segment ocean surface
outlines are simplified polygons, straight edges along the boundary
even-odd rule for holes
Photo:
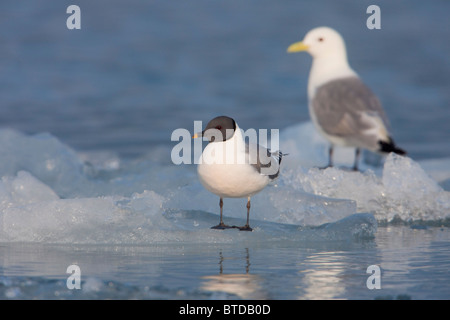
[[[381,11],[381,29],[369,30],[366,25],[370,1],[227,0],[155,1],[1,1],[0,5],[0,299],[284,299],[450,299],[450,36],[449,1],[377,1]],[[317,169],[327,163],[327,143],[314,129],[308,114],[306,89],[311,59],[306,53],[286,54],[289,44],[301,40],[307,31],[323,24],[337,29],[346,40],[350,64],[379,97],[390,120],[392,134],[397,144],[409,152],[407,158],[391,154],[383,158],[364,152],[360,172],[348,171],[354,159],[352,149],[336,150],[336,168]],[[205,190],[198,181],[195,163],[173,164],[172,150],[182,142],[171,135],[178,128],[194,134],[194,121],[206,122],[218,115],[232,116],[242,129],[279,129],[279,148],[288,155],[283,158],[281,174],[277,181],[252,198],[250,222],[253,232],[211,230],[219,218],[218,197]],[[246,199],[224,199],[224,220],[231,224],[245,224]],[[71,14],[65,12],[72,3],[81,8],[81,29],[68,30],[66,23]]]

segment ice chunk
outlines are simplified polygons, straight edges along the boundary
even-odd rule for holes
[[[16,177],[4,177],[0,184],[1,209],[0,214],[0,241],[45,242],[70,243],[124,243],[136,241],[144,228],[147,232],[155,228],[161,229],[168,225],[162,214],[162,206],[164,198],[152,191],[137,193],[130,197],[97,197],[73,199],[60,199],[52,189],[27,172],[20,171]]]
[[[294,188],[288,185],[280,185],[277,187],[269,188],[262,194],[256,207],[265,214],[260,214],[258,217],[268,221],[293,224],[305,226],[313,226],[336,221],[352,214],[356,213],[356,202],[346,199],[337,199],[315,195]]]
[[[329,144],[316,130],[312,122],[306,122],[301,124],[289,127],[280,131],[280,148],[283,153],[287,153],[289,155],[283,158],[283,168],[290,169],[300,166],[309,168],[310,167],[320,167],[328,165],[328,152]],[[335,148],[333,158],[335,164],[349,166],[353,165],[354,157],[354,149],[350,148]]]
[[[443,189],[448,178],[444,161],[438,165],[429,162],[426,170],[433,170],[433,176],[441,179],[439,184],[424,171],[420,164],[406,157],[391,155],[386,158],[383,170],[368,170],[356,172],[334,168],[323,170],[304,166],[319,159],[327,163],[326,142],[321,141],[310,124],[304,124],[285,130],[287,142],[292,144],[292,150],[282,148],[289,156],[284,157],[280,178],[252,198],[250,225],[255,228],[254,234],[219,232],[209,228],[219,222],[219,198],[203,188],[198,179],[195,165],[176,166],[172,164],[155,162],[148,158],[120,160],[115,154],[89,154],[88,158],[94,170],[89,170],[77,154],[49,134],[29,136],[10,130],[0,130],[0,141],[4,150],[0,158],[0,241],[79,243],[136,244],[178,242],[200,243],[204,242],[225,243],[241,241],[273,241],[291,239],[340,239],[346,234],[370,234],[374,232],[366,218],[353,220],[350,228],[344,221],[360,212],[372,213],[378,220],[391,220],[397,216],[404,220],[438,220],[450,217],[450,193]],[[224,200],[224,222],[243,225],[246,218],[246,198]],[[338,227],[343,222],[347,227]]]
[[[332,198],[349,199],[356,201],[358,212],[372,212],[377,219],[390,221],[396,217],[400,218],[405,221],[414,220],[438,220],[450,217],[450,193],[446,191],[423,170],[418,163],[407,157],[402,157],[391,153],[386,159],[381,177],[376,175],[371,169],[364,172],[355,172],[334,168],[328,168],[324,170],[313,168],[305,172],[301,170],[288,172],[286,180],[292,185],[296,185],[306,192]]]
[[[340,239],[345,234],[348,239],[348,232],[337,235],[336,231],[313,231],[309,228],[299,230],[299,225],[279,223],[280,221],[292,223],[299,221],[305,224],[308,212],[319,217],[313,219],[314,223],[321,221],[338,220],[339,216],[351,215],[354,205],[346,201],[335,200],[335,209],[330,210],[319,197],[308,195],[289,188],[272,187],[256,207],[260,209],[259,219],[252,220],[252,224],[255,228],[255,233],[238,232],[234,233],[211,230],[211,226],[217,223],[219,215],[201,211],[189,211],[169,207],[175,203],[152,191],[146,190],[141,193],[135,193],[128,197],[120,196],[112,196],[70,199],[61,199],[46,185],[27,172],[19,172],[16,177],[4,178],[1,185],[1,194],[6,204],[0,214],[0,241],[7,242],[19,241],[23,242],[133,244],[178,242],[203,243],[201,242],[226,243],[241,241],[258,241],[297,239],[304,240],[309,237],[317,237],[321,240]],[[244,224],[246,211],[242,209],[237,217],[227,217],[232,224]],[[22,191],[12,196],[17,188]],[[294,209],[289,211],[294,202]]]
[[[50,188],[34,177],[29,172],[19,171],[16,177],[9,177],[7,176],[3,177],[0,183],[0,212],[12,206],[22,206],[37,202],[51,201],[59,199],[58,195]]]
[[[13,177],[19,170],[27,171],[44,183],[50,186],[61,196],[66,196],[73,191],[74,186],[79,187],[84,178],[83,171],[83,164],[73,150],[51,135],[46,133],[30,136],[8,129],[2,129],[0,132],[0,144],[2,148],[0,155],[0,176],[8,175]]]
[[[314,230],[325,239],[337,240],[350,239],[368,239],[373,238],[377,230],[378,224],[374,216],[370,214],[357,214],[351,215],[338,221],[334,223],[330,223],[322,225]],[[320,230],[324,233],[319,233]]]
[[[336,221],[352,214],[356,213],[356,203],[351,200],[326,197],[305,192],[294,185],[284,184],[285,174],[283,174],[279,181],[275,184],[268,186],[258,194],[254,195],[251,199],[250,221],[255,220],[260,220],[300,225],[319,225],[324,223]],[[176,196],[170,198],[164,206],[171,209],[192,210],[201,210],[218,214],[219,212],[219,197],[207,191],[201,186],[196,177],[190,184],[177,189]],[[223,209],[225,221],[228,217],[242,218],[246,217],[247,208],[246,210],[247,198],[242,198],[234,199],[225,197]]]
[[[202,211],[179,211],[167,213],[167,219],[171,221],[179,227],[185,230],[193,230],[192,220],[198,221],[199,225],[195,227],[197,236],[207,241],[241,242],[246,241],[264,242],[265,241],[300,241],[304,242],[311,241],[345,241],[357,239],[370,239],[375,235],[378,225],[376,220],[372,214],[365,213],[353,214],[337,221],[316,226],[302,226],[290,224],[285,224],[259,220],[255,220],[252,224],[255,232],[242,232],[234,229],[230,229],[222,231],[214,230],[209,230],[210,226],[217,223],[218,216]],[[238,218],[228,218],[229,225],[242,225],[246,219]],[[186,236],[195,240],[195,236],[193,234]]]
[[[114,223],[119,214],[113,200],[109,198],[90,198],[86,199],[64,199],[49,201],[44,201],[32,203],[24,206],[13,206],[6,209],[1,213],[0,227],[1,233],[1,241],[44,242],[58,242],[65,243],[78,242],[95,237],[100,241],[105,232],[105,228]]]
[[[297,190],[325,197],[340,199],[348,199],[356,202],[358,212],[373,212],[377,219],[390,221],[396,217],[406,220],[438,220],[450,218],[450,192],[444,191],[449,189],[447,181],[450,177],[449,163],[450,159],[429,160],[418,163],[407,157],[403,157],[392,154],[384,158],[382,170],[362,162],[360,167],[364,172],[354,172],[341,169],[341,165],[350,166],[354,158],[354,149],[337,148],[335,154],[337,167],[320,170],[316,168],[326,164],[328,160],[327,150],[328,144],[317,132],[310,121],[284,129],[280,134],[280,143],[282,151],[290,155],[283,158],[282,176],[286,184]]]
[[[382,182],[385,190],[383,194],[386,199],[380,209],[379,217],[385,216],[389,221],[396,215],[405,221],[412,220],[440,220],[450,217],[450,193],[443,190],[420,166],[420,165],[409,158],[399,156],[395,154],[390,154],[386,160],[383,172]]]
[[[438,185],[419,165],[411,159],[406,157],[402,157],[395,154],[390,154],[385,162],[382,182],[389,194],[396,197],[407,197],[412,194],[413,196],[426,195],[425,196],[439,192],[442,190]]]
[[[116,153],[109,151],[85,151],[78,153],[79,158],[86,164],[95,172],[91,173],[96,173],[100,171],[112,171],[120,169],[121,162],[119,157]]]
[[[343,170],[333,167],[324,170],[313,168],[306,172],[301,170],[291,171],[287,174],[289,183],[307,192],[325,197],[341,199],[350,199],[356,202],[357,212],[371,212],[375,211],[372,200],[382,191],[382,187],[377,177],[371,170],[364,173]]]

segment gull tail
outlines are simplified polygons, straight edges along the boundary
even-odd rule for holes
[[[269,174],[268,177],[272,180],[276,179],[279,176],[281,163],[283,156],[287,155],[288,154],[284,154],[280,151],[275,151],[277,152],[271,152],[269,153],[272,159],[273,160],[277,161],[278,165],[274,168],[276,168],[276,172],[272,174]],[[275,163],[271,163],[272,165]]]
[[[270,154],[275,157],[275,158],[278,162],[278,164],[282,164],[281,163],[283,156],[289,155],[285,153],[280,152],[282,151],[277,151]]]
[[[389,137],[389,139],[387,142],[379,140],[378,142],[380,146],[380,147],[379,151],[387,153],[393,152],[400,155],[406,155],[406,151],[396,146],[392,138]]]

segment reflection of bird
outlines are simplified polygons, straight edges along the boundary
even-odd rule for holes
[[[240,129],[235,121],[231,118],[224,116],[220,116],[211,120],[203,131],[194,135],[194,138],[201,136],[207,138],[210,142],[203,151],[198,167],[198,174],[201,182],[206,189],[220,197],[220,223],[213,228],[219,229],[232,228],[236,228],[247,231],[251,231],[249,224],[250,200],[251,196],[259,192],[270,182],[278,176],[282,154],[281,152],[271,153],[265,148],[256,144],[250,144],[245,142]],[[247,197],[247,223],[242,227],[228,226],[223,223],[223,197],[234,198]]]
[[[231,294],[237,295],[242,299],[267,299],[267,297],[261,292],[261,288],[260,284],[261,280],[258,275],[246,274],[222,274],[218,275],[204,276],[201,278],[207,280],[202,285],[202,289],[207,291],[220,292],[225,292]]]
[[[250,299],[252,300],[267,299],[267,294],[261,287],[262,279],[257,275],[253,275],[249,273],[250,261],[249,251],[247,247],[246,252],[246,263],[245,274],[223,274],[223,266],[224,258],[221,251],[220,254],[220,262],[219,260],[220,270],[219,275],[202,276],[202,279],[207,280],[203,282],[201,289],[208,291],[219,292],[224,292],[235,295],[242,299]]]
[[[313,58],[308,84],[309,111],[313,122],[320,133],[331,142],[329,153],[329,166],[333,165],[332,158],[334,145],[356,147],[355,161],[353,169],[357,170],[359,157],[361,148],[380,153],[394,152],[404,156],[405,151],[396,146],[389,132],[387,118],[378,99],[351,68],[348,63],[345,44],[343,39],[339,33],[329,27],[319,27],[308,32],[303,41],[295,43],[288,47],[288,52],[307,51]]]

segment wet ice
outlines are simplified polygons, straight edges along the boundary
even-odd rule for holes
[[[0,241],[14,241],[65,243],[126,243],[130,244],[181,241],[196,242],[203,238],[209,241],[238,241],[245,236],[209,230],[210,225],[218,216],[218,201],[200,185],[193,165],[176,165],[147,157],[124,161],[113,155],[95,153],[82,156],[52,135],[42,134],[29,136],[16,131],[1,130],[0,138],[5,150],[1,164],[0,201]],[[269,233],[272,239],[286,239],[286,232],[294,239],[304,240],[308,237],[326,239],[323,229],[307,229],[323,225],[335,224],[333,228],[342,228],[340,233],[335,230],[331,234],[357,234],[368,228],[373,235],[377,225],[367,216],[357,214],[367,213],[379,221],[390,221],[397,218],[407,221],[415,220],[436,221],[448,219],[450,208],[450,194],[438,183],[448,178],[444,160],[426,164],[433,178],[413,159],[389,154],[381,167],[366,165],[364,172],[353,172],[338,167],[320,170],[311,165],[326,159],[326,147],[307,122],[281,131],[281,147],[289,153],[279,179],[254,198],[251,217],[255,224],[254,241],[262,241]],[[224,215],[237,220],[245,218],[245,199],[225,199]],[[341,162],[350,161],[352,150],[341,150]],[[160,148],[161,153],[170,154],[170,149]]]

